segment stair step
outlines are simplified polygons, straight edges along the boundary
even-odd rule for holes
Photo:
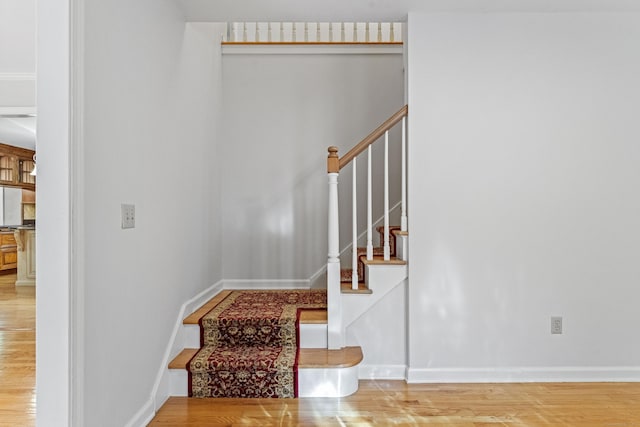
[[[372,260],[367,260],[365,255],[364,257],[360,257],[360,261],[361,261],[366,265],[406,265],[407,263],[406,261],[393,257],[389,260],[384,260],[384,256],[374,256]]]
[[[189,362],[198,351],[199,349],[192,348],[188,348],[182,350],[168,365],[169,369],[186,369],[186,367]]]
[[[226,298],[232,291],[228,290],[224,290],[217,294],[211,299],[197,310],[183,320],[183,324],[193,324],[198,325],[200,319]]]
[[[401,228],[400,226],[396,225],[390,225],[389,228],[391,233],[396,230],[400,230]],[[377,227],[376,226],[376,230],[381,233],[385,232],[384,231],[384,225],[382,225]]]
[[[362,351],[360,347],[347,347],[337,350],[331,350],[319,348],[299,348],[298,369],[304,369],[343,368],[349,368],[357,365],[362,361],[363,357]],[[199,349],[185,349],[169,363],[169,369],[186,369],[186,366]]]
[[[358,283],[358,289],[356,290],[352,289],[352,283],[350,282],[341,282],[341,292],[345,294],[370,294],[373,292],[368,288],[367,288],[365,284],[361,282]]]
[[[363,356],[361,347],[346,347],[338,350],[318,349],[303,348],[299,350],[298,368],[302,369],[344,368],[352,367],[357,365],[363,360]]]
[[[304,309],[300,311],[300,315],[299,320],[301,324],[326,324],[328,320],[327,311],[326,309]]]
[[[373,254],[376,255],[383,255],[384,251],[384,248],[382,247],[373,247]],[[357,253],[361,255],[366,255],[367,250],[366,247],[358,247],[357,249]]]
[[[353,275],[353,271],[350,267],[345,269],[341,269],[340,274],[341,282],[347,282],[351,283],[351,282]],[[363,264],[359,264],[359,270],[362,269],[362,272],[359,272],[358,278],[358,282],[364,283],[364,271]]]

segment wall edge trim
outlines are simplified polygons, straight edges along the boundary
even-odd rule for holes
[[[407,368],[407,383],[499,383],[522,382],[640,382],[640,366],[602,367],[576,367],[567,366],[563,367],[523,367],[501,368],[429,368],[425,369]]]

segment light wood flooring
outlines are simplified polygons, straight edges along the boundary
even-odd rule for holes
[[[359,391],[352,396],[343,398],[267,399],[217,399],[169,398],[149,425],[154,426],[425,426],[557,426],[588,426],[623,427],[640,426],[640,383],[539,383],[517,384],[407,384],[402,381],[361,381]]]
[[[472,426],[495,425],[530,426],[640,426],[640,383],[547,383],[505,384],[407,384],[403,381],[360,381],[360,390],[353,395],[345,398],[256,399],[204,398],[171,397],[159,410],[149,426],[412,426],[435,425]],[[302,323],[326,323],[326,310],[303,310],[300,319]],[[214,298],[185,322],[197,324],[200,317],[218,304],[230,291]],[[188,348],[169,365],[173,368],[183,368],[197,350]],[[309,366],[324,366],[337,363],[333,360],[318,359],[311,348]],[[349,348],[344,354],[361,361],[362,355],[359,348]],[[303,356],[301,352],[300,365],[304,365]],[[346,357],[337,353],[335,357]]]
[[[0,275],[0,426],[19,426],[23,427],[35,425],[36,404],[35,389],[35,287],[31,286],[15,287],[16,274]]]
[[[406,384],[402,381],[360,381],[360,389],[355,395],[344,398],[286,399],[212,399],[170,398],[149,425],[154,426],[353,426],[391,425],[400,426],[444,425],[465,426],[501,425],[518,426],[573,426],[640,427],[640,383],[579,383],[483,384]],[[14,287],[15,275],[0,276],[0,426],[35,426],[35,287]]]

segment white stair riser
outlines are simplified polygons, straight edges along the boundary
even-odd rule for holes
[[[403,281],[407,276],[407,265],[366,265],[366,274],[365,274],[367,286],[373,293],[380,292],[385,293],[394,288],[399,283]]]
[[[300,348],[327,348],[327,324],[300,324]]]
[[[188,373],[186,369],[169,369],[169,390],[170,396],[179,397],[188,397]]]
[[[327,348],[327,324],[300,324],[300,348]],[[183,325],[184,331],[184,337],[185,341],[184,348],[200,348],[200,329],[199,325]]]
[[[299,397],[342,397],[350,395],[354,393],[358,390],[358,365],[347,368],[303,368],[298,370],[298,393]]]
[[[185,343],[184,344],[184,348],[200,348],[200,325],[187,324],[189,325],[183,325]]]
[[[350,395],[356,392],[358,388],[358,366],[347,368],[302,368],[298,370],[298,393],[299,397],[342,397]],[[188,396],[188,372],[184,369],[170,369],[170,396],[179,397],[184,397]]]

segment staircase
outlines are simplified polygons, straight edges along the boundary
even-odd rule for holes
[[[358,390],[358,367],[364,356],[360,346],[347,345],[346,329],[388,293],[407,278],[408,240],[406,209],[406,190],[405,119],[407,112],[406,105],[340,159],[337,155],[337,148],[330,146],[328,162],[329,186],[329,254],[327,266],[327,309],[301,309],[299,314],[297,384],[297,397],[338,397],[350,395]],[[225,300],[232,291],[224,290],[183,320],[185,349],[169,363],[169,387],[171,396],[189,396],[189,375],[186,368],[201,346],[201,319]],[[340,169],[353,161],[353,223],[351,249],[351,268],[340,268],[337,200],[337,180]],[[388,177],[388,130],[402,120],[402,193],[400,226],[389,226]],[[379,244],[374,248],[371,200],[371,144],[378,139],[385,134],[385,152],[384,225],[377,227]],[[365,247],[358,247],[356,175],[355,158],[365,150],[368,156],[367,233],[367,243]]]

